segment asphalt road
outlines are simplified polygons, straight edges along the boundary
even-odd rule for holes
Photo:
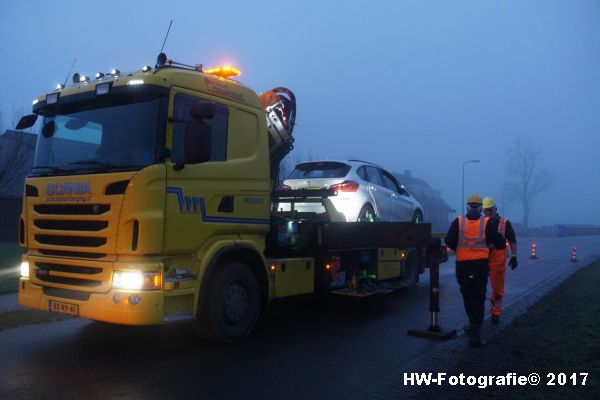
[[[0,332],[0,399],[36,398],[147,399],[189,398],[200,399],[272,399],[345,398],[357,395],[379,380],[418,356],[435,349],[437,342],[406,336],[407,329],[425,328],[429,321],[427,277],[426,273],[418,287],[391,295],[364,300],[334,299],[323,301],[304,299],[282,302],[274,305],[266,312],[252,336],[244,342],[233,346],[220,346],[198,341],[187,325],[160,327],[119,327],[77,319],[48,324],[31,325]],[[600,258],[600,236],[593,237],[537,239],[539,260],[528,260],[530,239],[523,239],[519,245],[519,269],[507,272],[505,304],[509,307],[523,295],[557,274],[570,274],[577,266],[569,261],[572,246],[577,244],[580,265]],[[459,329],[466,321],[454,274],[453,259],[441,266],[441,305],[440,324],[445,328]]]

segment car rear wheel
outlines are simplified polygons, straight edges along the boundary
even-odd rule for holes
[[[423,215],[421,211],[420,210],[416,210],[413,215],[412,222],[417,223],[423,223]]]
[[[365,204],[362,208],[359,214],[359,216],[357,222],[375,222],[376,220],[376,216],[373,208],[371,204]]]

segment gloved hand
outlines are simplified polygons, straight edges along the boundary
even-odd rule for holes
[[[513,270],[517,268],[518,264],[516,256],[512,255],[509,261],[509,265],[511,268]]]

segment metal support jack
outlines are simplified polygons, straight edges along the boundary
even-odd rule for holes
[[[428,255],[427,259],[430,270],[429,296],[430,302],[429,310],[431,313],[431,317],[430,326],[423,330],[411,329],[407,331],[407,335],[437,340],[446,340],[457,336],[456,330],[443,330],[442,328],[438,323],[438,314],[440,310],[439,305],[439,270],[440,258],[441,256],[439,250],[431,252],[431,249],[440,249],[440,238],[435,238],[436,243],[433,244],[428,251]]]

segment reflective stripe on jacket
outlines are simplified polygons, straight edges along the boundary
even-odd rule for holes
[[[462,216],[458,216],[458,230],[459,228],[458,242],[456,250],[456,261],[462,261],[488,259],[490,251],[486,243],[485,228],[489,219],[488,217],[482,217],[477,220],[472,220]]]
[[[506,261],[508,248],[508,243],[507,248],[502,250],[498,250],[494,248],[490,249],[489,264],[492,265],[505,265]],[[499,220],[498,231],[506,238],[506,231],[507,219],[506,218]]]

